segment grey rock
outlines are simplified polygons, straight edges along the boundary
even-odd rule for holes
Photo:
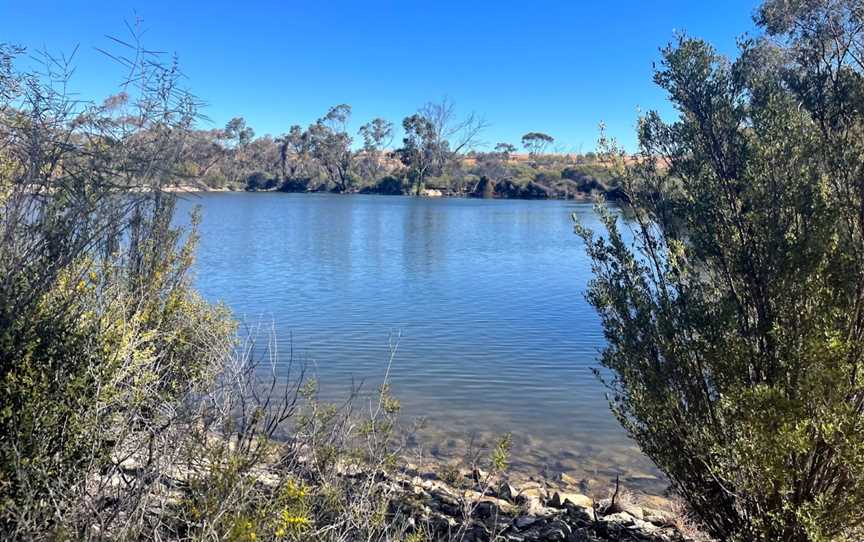
[[[579,506],[590,509],[593,503],[592,499],[584,495],[577,493],[572,493],[560,491],[555,491],[549,503],[549,505],[556,508],[564,508],[565,502],[569,502],[577,506]]]
[[[612,523],[625,525],[626,526],[635,524],[635,518],[627,512],[618,512],[616,513],[610,514],[603,516],[603,521],[607,523]]]
[[[555,521],[544,529],[541,534],[541,540],[551,542],[564,542],[571,531],[570,528],[564,523]]]
[[[507,482],[503,482],[499,487],[496,495],[498,498],[506,500],[510,502],[515,502],[519,492],[516,488]]]
[[[531,516],[520,516],[514,521],[514,525],[519,529],[525,529],[536,523],[538,520],[538,518]]]
[[[499,514],[499,510],[497,506],[493,503],[488,501],[482,501],[477,503],[474,514],[481,518],[488,518],[495,517]]]

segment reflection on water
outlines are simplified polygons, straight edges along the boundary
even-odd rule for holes
[[[655,492],[662,486],[650,464],[627,439],[609,411],[601,385],[591,371],[603,339],[597,317],[583,295],[591,270],[568,216],[574,211],[588,224],[600,227],[590,204],[555,201],[502,201],[361,196],[218,193],[187,197],[180,211],[199,203],[203,209],[202,235],[196,272],[197,286],[208,299],[225,301],[245,322],[274,322],[281,352],[293,349],[312,362],[325,394],[345,394],[353,381],[381,382],[388,357],[388,339],[400,335],[391,384],[408,417],[422,416],[428,421],[419,441],[429,452],[447,458],[460,452],[475,433],[481,441],[509,431],[514,435],[514,466],[526,472],[547,470],[605,481],[619,473],[632,484]]]

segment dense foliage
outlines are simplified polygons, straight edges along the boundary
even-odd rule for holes
[[[222,310],[202,302],[189,287],[187,275],[195,239],[171,227],[174,199],[158,190],[163,179],[175,176],[183,137],[194,119],[195,100],[177,88],[175,68],[152,63],[135,66],[134,83],[125,85],[123,93],[96,106],[72,101],[57,81],[67,81],[66,66],[53,57],[43,57],[44,73],[15,70],[14,60],[21,52],[2,45],[0,132],[0,371],[0,527],[4,533],[24,533],[35,526],[62,523],[74,531],[77,522],[70,510],[87,499],[87,474],[107,468],[118,442],[125,442],[133,429],[152,444],[165,430],[162,406],[175,404],[208,378],[229,346],[233,325]]]
[[[766,35],[741,41],[740,57],[730,62],[704,42],[683,36],[666,48],[655,78],[681,113],[671,124],[650,112],[640,123],[641,156],[627,165],[612,141],[601,142],[611,156],[617,156],[634,219],[632,244],[612,211],[604,211],[607,235],[599,238],[578,225],[596,272],[588,297],[600,312],[608,344],[603,354],[613,408],[630,434],[665,473],[703,527],[720,540],[788,541],[860,539],[864,510],[864,125],[863,4],[854,0],[766,1],[756,16]]]

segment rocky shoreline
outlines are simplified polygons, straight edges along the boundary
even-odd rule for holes
[[[535,479],[513,484],[505,480],[490,479],[483,471],[459,472],[458,477],[444,481],[436,472],[421,469],[409,464],[401,471],[381,483],[396,485],[402,498],[394,500],[394,507],[410,517],[414,524],[431,530],[433,539],[460,540],[467,542],[485,542],[495,540],[515,542],[636,541],[686,541],[675,525],[673,512],[642,506],[630,499],[618,487],[610,497],[598,500],[580,493],[579,482],[564,474],[556,480]]]
[[[385,496],[386,514],[412,541],[509,542],[692,542],[679,529],[678,517],[667,500],[659,497],[637,497],[616,483],[606,498],[597,498],[584,494],[581,482],[563,473],[554,479],[536,478],[516,481],[503,474],[489,473],[477,468],[471,470],[433,463],[422,466],[406,463],[384,470],[377,469],[367,470],[354,462],[335,467],[336,478],[327,483],[345,487],[344,499],[360,498],[373,487],[373,493]],[[202,457],[200,461],[161,467],[158,478],[167,497],[166,506],[177,507],[193,498],[194,481],[214,466]],[[285,459],[278,452],[248,473],[265,494],[292,485],[300,469],[288,474],[283,468]],[[120,489],[127,486],[130,480],[145,471],[141,458],[134,454],[118,462],[120,470],[106,479],[96,482]],[[309,456],[298,455],[296,465],[311,465]],[[150,513],[161,515],[166,508],[153,508]],[[217,436],[214,442],[226,442]]]

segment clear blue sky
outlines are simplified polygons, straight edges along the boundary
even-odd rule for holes
[[[132,21],[136,12],[143,20],[146,46],[177,53],[191,89],[209,104],[205,112],[218,127],[234,116],[244,116],[259,134],[286,132],[291,124],[307,124],[322,115],[331,104],[348,103],[354,107],[353,129],[377,115],[397,123],[425,102],[449,95],[461,112],[478,111],[492,124],[483,140],[517,142],[526,131],[544,131],[554,136],[561,150],[592,150],[600,121],[606,121],[610,133],[632,148],[637,110],[658,109],[666,116],[673,114],[661,91],[651,83],[652,62],[658,59],[658,48],[671,40],[676,29],[709,40],[724,53],[735,54],[735,37],[755,30],[752,18],[757,0],[602,1],[460,2],[439,0],[415,1],[283,1],[261,2],[123,1],[0,0],[0,40],[56,52],[69,51],[80,44],[74,85],[84,96],[101,98],[115,90],[123,72],[94,49],[111,45],[104,35],[124,35],[123,19]]]

